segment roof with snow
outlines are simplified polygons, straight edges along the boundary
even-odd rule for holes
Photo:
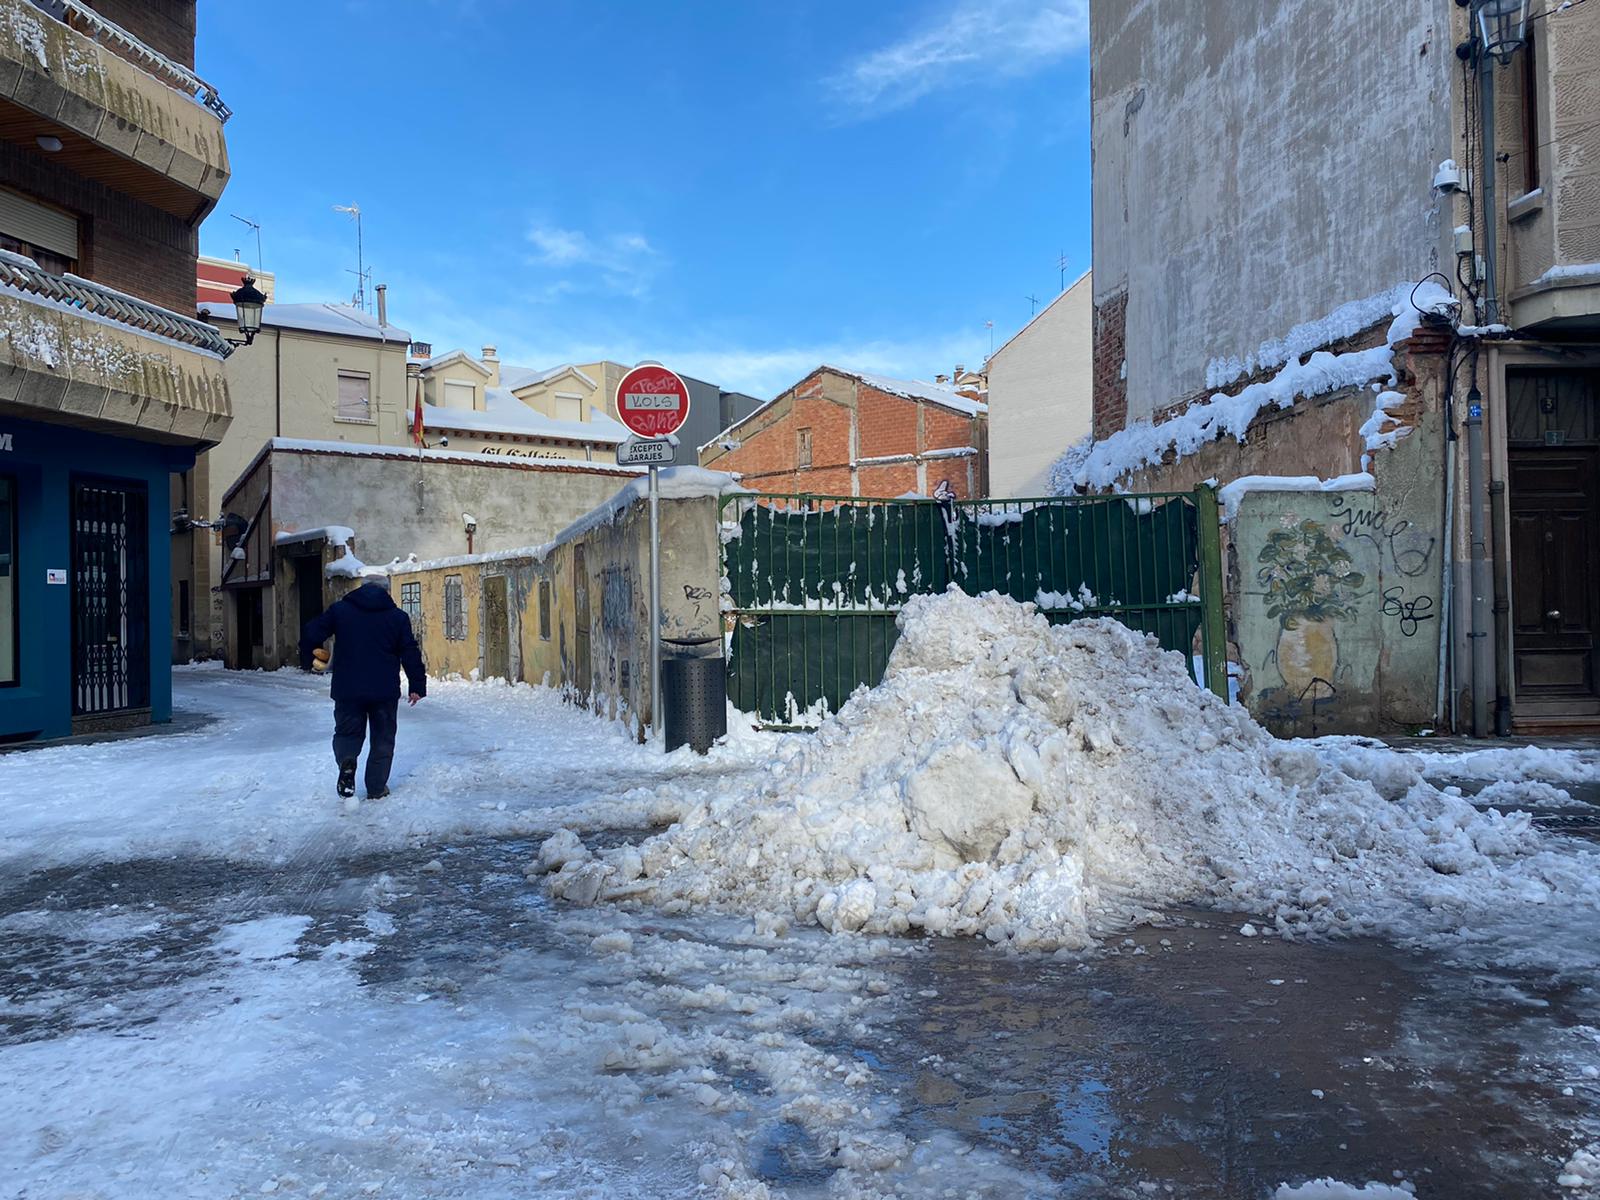
[[[548,418],[519,400],[508,387],[484,388],[486,408],[482,411],[424,404],[424,422],[426,428],[515,435],[613,445],[621,444],[630,435],[624,427],[591,406],[589,421],[571,421]]]
[[[274,304],[263,306],[262,328],[288,329],[396,343],[409,344],[412,336],[405,330],[393,325],[379,325],[375,316],[351,305],[319,303],[299,304]],[[237,323],[237,309],[233,304],[207,303],[199,307],[200,316]]]

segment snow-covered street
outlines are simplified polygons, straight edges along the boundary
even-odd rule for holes
[[[545,690],[447,682],[402,718],[393,797],[345,810],[333,793],[329,705],[319,679],[195,668],[177,673],[179,707],[216,718],[191,732],[0,756],[0,1077],[8,1081],[0,1192],[21,1197],[925,1196],[1490,1197],[1588,1194],[1580,1148],[1600,1139],[1600,1004],[1593,913],[1535,896],[1528,860],[1554,890],[1587,860],[1584,842],[1525,828],[1538,846],[1482,884],[1507,918],[1450,933],[1466,893],[1440,891],[1412,924],[1391,898],[1375,897],[1370,914],[1386,935],[1304,936],[1266,919],[1272,896],[1256,880],[1236,891],[1251,904],[1219,907],[1213,894],[1096,910],[1093,945],[1047,952],[995,947],[982,938],[827,932],[815,921],[746,914],[668,871],[588,908],[555,899],[528,869],[553,830],[576,830],[595,863],[624,860],[672,820],[770,792],[779,766],[822,752],[807,743],[747,733],[707,758],[663,757]],[[1580,824],[1597,770],[1587,753],[1428,760],[1345,738],[1291,749],[1377,780],[1429,775],[1475,791],[1493,771],[1495,805]],[[1428,887],[1478,878],[1464,849]],[[1371,1188],[1310,1190],[1318,1178]],[[731,814],[716,844],[743,836]],[[1359,879],[1383,887],[1383,865]]]

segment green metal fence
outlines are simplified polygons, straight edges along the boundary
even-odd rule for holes
[[[896,616],[911,595],[941,592],[952,584],[973,595],[993,591],[1035,604],[1053,623],[1103,615],[1156,635],[1164,647],[1192,655],[1198,632],[1203,681],[1226,697],[1218,510],[1214,490],[1203,486],[1192,492],[971,501],[758,494],[727,496],[722,503],[724,611],[731,624],[729,699],[773,728],[809,728],[840,706],[858,686],[878,683],[897,635]]]

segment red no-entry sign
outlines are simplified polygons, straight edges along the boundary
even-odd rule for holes
[[[635,434],[647,438],[662,438],[676,432],[686,421],[690,406],[690,396],[684,381],[673,371],[658,365],[643,365],[630,370],[619,383],[617,394],[617,409],[621,422]]]

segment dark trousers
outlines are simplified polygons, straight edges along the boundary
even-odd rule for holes
[[[366,765],[364,779],[367,794],[372,795],[382,791],[387,785],[395,747],[399,699],[395,698],[383,701],[336,700],[334,705],[335,731],[332,743],[334,755],[339,764],[355,761],[360,755],[367,732],[370,727],[371,746]]]

